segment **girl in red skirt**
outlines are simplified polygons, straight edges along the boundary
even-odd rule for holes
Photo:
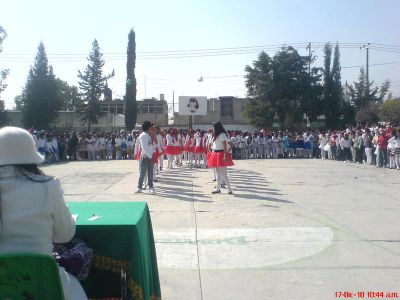
[[[170,127],[166,136],[166,141],[165,154],[167,155],[168,163],[168,168],[172,168],[173,167],[173,163],[174,157],[177,153],[175,144],[177,143],[177,138],[174,134],[174,129]]]
[[[175,133],[177,142],[176,144],[176,153],[175,157],[176,165],[178,166],[182,166],[182,155],[184,148],[184,138],[182,134],[175,128],[174,131],[174,135]]]
[[[187,165],[189,163],[191,166],[193,162],[194,143],[194,141],[193,132],[190,128],[185,138],[184,154],[184,158],[186,162]]]
[[[224,181],[228,189],[228,194],[233,194],[227,173],[227,167],[235,165],[234,164],[231,156],[228,152],[229,148],[228,141],[228,137],[226,132],[221,122],[220,121],[213,124],[214,130],[211,147],[212,151],[208,158],[208,166],[215,169],[217,177],[217,185],[216,190],[212,192],[214,194],[221,193],[221,185]]]
[[[207,166],[206,153],[207,152],[206,147],[206,143],[207,139],[205,134],[199,128],[194,136],[195,144],[194,150],[195,160],[195,167],[200,168],[201,168],[201,160],[205,161],[204,162],[205,167]]]

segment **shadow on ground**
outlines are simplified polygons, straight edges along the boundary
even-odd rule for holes
[[[286,199],[279,189],[269,188],[269,184],[267,178],[263,174],[256,172],[248,170],[230,169],[228,174],[232,187],[234,191],[234,197],[237,198],[253,200],[262,200],[281,203],[294,203]],[[276,205],[271,207],[277,207]]]

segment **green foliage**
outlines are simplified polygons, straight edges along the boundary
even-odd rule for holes
[[[331,67],[332,47],[330,43],[326,43],[324,49],[324,77],[323,100],[323,110],[325,117],[326,128],[335,129],[340,125],[339,119],[344,107],[345,103],[343,103],[343,93],[341,83],[341,75],[340,56],[339,47],[337,43],[335,47],[332,68]]]
[[[135,75],[136,50],[135,33],[132,28],[128,36],[127,59],[127,69],[126,92],[125,99],[126,103],[125,120],[125,125],[128,130],[134,130],[137,118],[137,108],[136,97],[137,89],[136,91],[137,85]]]
[[[394,123],[399,123],[400,121],[400,98],[395,98],[393,99],[387,100],[383,102],[380,106],[379,112],[380,120],[382,121]]]
[[[79,93],[78,87],[77,87],[73,85],[69,85],[67,82],[57,78],[56,80],[61,99],[62,106],[61,106],[60,110],[65,111],[74,111],[79,112],[83,110],[84,108],[84,104],[82,99]]]
[[[5,108],[2,102],[0,102],[0,127],[5,125],[6,123],[6,116],[7,118]]]
[[[16,103],[17,107],[20,108],[23,113],[25,127],[32,127],[40,129],[44,129],[49,128],[50,124],[57,118],[57,112],[61,106],[61,99],[57,84],[52,67],[48,65],[48,61],[43,43],[41,42],[38,48],[38,52],[35,58],[34,66],[30,70],[24,89],[21,96],[16,98],[17,102]]]
[[[386,80],[380,87],[374,86],[373,88],[374,82],[372,81],[367,84],[366,79],[366,74],[364,68],[361,68],[359,77],[357,82],[353,82],[355,83],[349,87],[349,92],[352,105],[356,108],[357,111],[372,103],[377,104],[382,103],[387,97],[390,93],[390,81]]]
[[[246,112],[252,124],[258,127],[271,127],[276,115],[281,127],[292,128],[304,127],[303,115],[306,114],[312,122],[321,112],[321,95],[322,91],[321,80],[321,73],[319,69],[313,68],[311,73],[308,73],[308,65],[310,61],[309,57],[300,56],[296,50],[292,47],[284,47],[272,59],[264,52],[260,53],[257,60],[253,62],[253,67],[246,66],[245,71],[246,84],[249,101]]]
[[[97,124],[98,118],[102,113],[100,100],[104,86],[107,80],[108,79],[114,76],[114,71],[108,75],[103,75],[103,69],[105,62],[102,58],[103,54],[101,53],[99,45],[96,38],[92,44],[92,50],[89,55],[88,60],[89,62],[83,73],[78,69],[79,86],[82,93],[84,103],[82,120],[88,124],[88,130],[89,132],[92,124]]]
[[[0,94],[1,96],[1,92],[4,91],[7,86],[4,82],[9,73],[9,70],[7,69],[1,69],[0,67]],[[0,54],[2,51],[2,44],[7,35],[6,31],[0,25]]]
[[[360,123],[366,124],[370,124],[377,123],[379,120],[378,112],[379,108],[377,104],[373,103],[370,103],[365,105],[357,111],[356,116],[356,121]]]

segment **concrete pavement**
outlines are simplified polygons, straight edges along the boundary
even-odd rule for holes
[[[74,162],[43,167],[46,173],[58,176],[61,180],[67,201],[147,201],[150,209],[155,237],[163,299],[244,299],[334,299],[345,298],[340,292],[351,292],[354,299],[361,299],[359,292],[364,292],[367,299],[367,292],[397,293],[400,300],[400,171],[391,170],[347,163],[316,160],[270,160],[239,160],[229,173],[235,195],[228,195],[226,189],[217,195],[211,195],[214,186],[211,170],[205,169],[176,168],[163,171],[155,185],[157,195],[134,194],[137,180],[138,166],[136,161]]]

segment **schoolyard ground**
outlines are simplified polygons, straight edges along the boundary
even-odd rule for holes
[[[121,161],[71,162],[45,166],[43,171],[60,178],[67,201],[146,201],[150,208],[155,238],[162,294],[164,300],[203,300],[295,299],[320,300],[345,298],[351,294],[353,299],[367,298],[368,292],[381,292],[386,297],[400,295],[400,171],[376,168],[371,166],[332,161],[312,160],[269,159],[235,161],[236,165],[228,171],[235,195],[228,195],[226,189],[216,196],[211,194],[215,184],[212,180],[212,171],[208,169],[175,168],[161,172],[155,186],[157,195],[134,194],[137,182],[138,161]]]

